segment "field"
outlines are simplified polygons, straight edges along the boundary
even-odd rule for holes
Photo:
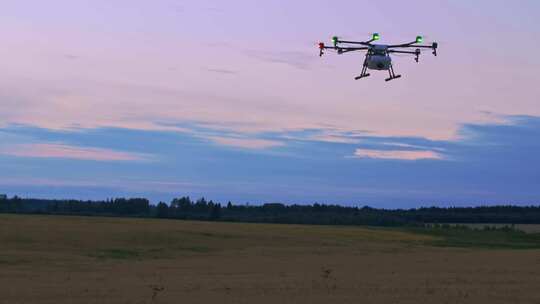
[[[513,226],[517,229],[528,233],[540,233],[540,225],[530,224],[517,224]],[[506,226],[508,226],[508,224],[479,224],[475,223],[469,224],[460,223],[458,224],[453,224],[451,225],[466,226],[475,229],[482,229],[487,226],[500,228]]]
[[[372,228],[193,222],[188,221],[83,217],[0,215],[0,303],[268,303],[540,303],[540,237],[536,234],[459,231],[427,231]]]

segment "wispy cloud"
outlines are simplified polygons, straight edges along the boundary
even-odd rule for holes
[[[71,159],[82,160],[105,161],[151,161],[151,156],[144,154],[119,151],[108,149],[90,147],[72,146],[60,143],[33,143],[31,144],[18,144],[7,147],[0,148],[0,154],[19,157],[34,158],[48,158]]]
[[[238,73],[237,72],[232,70],[227,69],[213,68],[207,68],[206,71],[214,73],[229,75],[233,75]]]
[[[383,142],[382,144],[386,146],[395,147],[407,148],[416,149],[429,149],[438,151],[442,151],[446,150],[444,148],[434,147],[427,147],[425,146],[412,144],[395,142]]]
[[[285,64],[296,68],[305,70],[310,68],[312,62],[314,62],[314,57],[310,54],[304,52],[294,51],[272,51],[252,50],[248,50],[244,53],[250,57],[255,58],[259,60],[272,63],[276,63]]]
[[[240,148],[247,149],[251,149],[258,150],[271,148],[276,147],[283,146],[286,144],[279,141],[263,139],[249,138],[226,137],[216,136],[208,136],[206,138],[217,144],[222,145]]]
[[[415,151],[405,150],[380,150],[360,149],[355,150],[355,157],[361,158],[384,159],[406,160],[410,160],[435,159],[443,159],[442,155],[436,152],[428,150]]]

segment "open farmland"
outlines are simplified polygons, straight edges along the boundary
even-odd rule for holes
[[[413,230],[347,227],[218,223],[165,220],[81,217],[0,215],[0,303],[321,303],[540,303],[540,244],[537,234],[517,235],[518,241],[509,238],[514,235],[477,234],[467,242],[458,242],[469,237],[465,234],[426,233]],[[484,245],[473,242],[481,238],[488,240]]]

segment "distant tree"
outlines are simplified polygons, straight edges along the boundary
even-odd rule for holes
[[[202,198],[194,202],[188,197],[174,198],[169,207],[164,201],[155,206],[151,206],[149,200],[142,198],[114,198],[100,201],[27,199],[16,196],[12,198],[0,198],[0,212],[13,213],[35,213],[114,216],[154,216],[164,218],[172,218],[198,220],[221,220],[243,222],[256,222],[310,224],[337,225],[416,226],[427,226],[441,229],[448,228],[449,223],[457,229],[467,229],[462,225],[467,223],[492,224],[540,224],[540,206],[530,206],[526,207],[508,206],[453,207],[447,208],[432,207],[413,209],[377,209],[366,206],[361,208],[316,203],[312,205],[286,205],[279,203],[273,203],[262,205],[234,205],[230,201],[224,209],[219,203]],[[494,228],[490,227],[485,229],[514,230],[513,226],[502,228]]]
[[[202,206],[206,206],[207,204],[207,202],[205,198],[203,197],[201,198],[200,199],[196,201],[196,205]]]
[[[159,218],[167,218],[169,215],[169,208],[167,204],[163,202],[160,202],[157,206],[157,212],[156,216]]]
[[[0,195],[0,212],[9,212],[7,196],[4,195]]]
[[[211,220],[215,221],[220,219],[221,215],[221,205],[219,204],[213,204],[211,211],[210,218]]]

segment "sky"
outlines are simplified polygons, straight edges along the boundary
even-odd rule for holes
[[[239,203],[324,203],[391,208],[509,204],[529,205],[540,203],[540,88],[537,75],[540,63],[540,1],[434,1],[345,1],[301,0],[291,1],[129,0],[21,0],[0,2],[3,17],[0,22],[0,193],[27,197],[101,199],[122,196],[144,196],[155,202],[185,195]],[[394,57],[395,70],[404,77],[387,83],[385,72],[372,72],[370,77],[356,82],[353,78],[360,73],[363,55],[329,53],[319,59],[316,43],[337,35],[346,39],[367,40],[374,31],[381,34],[381,43],[409,42],[419,34],[440,44],[437,58],[426,51],[417,63],[410,57]]]

